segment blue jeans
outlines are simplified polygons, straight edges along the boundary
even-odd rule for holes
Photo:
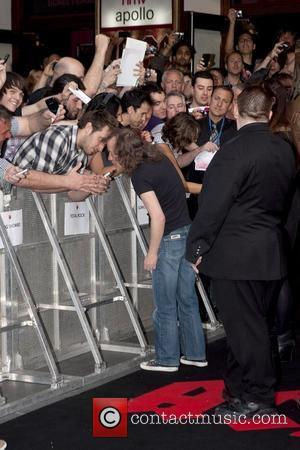
[[[153,315],[155,338],[156,362],[168,366],[179,366],[180,352],[189,359],[196,360],[205,359],[205,341],[200,317],[198,300],[195,289],[195,274],[190,264],[185,258],[186,242],[189,226],[184,226],[163,237],[159,250],[157,266],[152,275],[153,279],[153,289],[155,309]]]

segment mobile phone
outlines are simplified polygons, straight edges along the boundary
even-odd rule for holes
[[[184,36],[184,32],[177,32],[173,33],[176,35],[176,40],[177,42],[184,39],[185,35]]]
[[[202,54],[202,58],[204,62],[204,66],[206,67],[210,65],[212,65],[212,63],[214,59],[214,54],[204,53]]]
[[[52,113],[56,115],[60,104],[59,103],[57,99],[53,97],[51,97],[47,99],[46,98],[45,103],[46,103],[48,108]]]
[[[5,64],[7,61],[10,55],[8,54],[6,54],[3,59],[2,64]]]
[[[209,110],[209,106],[199,106],[197,107],[193,107],[188,109],[188,112],[191,113],[194,111],[198,111],[202,113],[203,114],[208,114]]]
[[[236,17],[238,18],[242,18],[243,16],[243,11],[241,10],[237,10],[236,13]]]
[[[28,172],[28,168],[25,169],[17,173],[17,175],[23,174],[27,174]]]

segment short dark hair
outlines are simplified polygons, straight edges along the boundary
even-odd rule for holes
[[[102,129],[106,126],[107,126],[112,129],[119,126],[118,121],[108,112],[104,110],[95,110],[93,111],[89,111],[84,114],[83,115],[79,120],[78,123],[78,128],[81,129],[85,127],[88,122],[92,124],[93,131],[98,131]]]
[[[287,33],[289,33],[293,36],[296,41],[297,37],[297,31],[291,29],[285,28],[280,28],[276,34],[276,42],[278,42],[280,37],[284,34]]]
[[[22,76],[15,72],[7,72],[6,75],[6,80],[1,89],[0,90],[0,99],[2,99],[3,95],[8,90],[15,87],[19,89],[23,92],[24,96],[24,100],[25,102],[27,96],[26,83],[25,79]]]
[[[238,112],[241,117],[249,117],[258,120],[269,121],[269,115],[272,109],[273,101],[272,97],[269,92],[261,86],[248,86],[241,92],[237,99]]]
[[[125,113],[131,105],[135,110],[136,110],[141,107],[141,105],[145,102],[152,106],[152,102],[150,97],[148,93],[146,92],[141,88],[135,88],[131,90],[126,92],[125,92],[121,100],[122,111]]]
[[[150,94],[155,93],[164,93],[162,87],[157,84],[153,82],[147,82],[143,87],[144,92],[145,92],[150,95]]]
[[[187,46],[189,50],[191,55],[191,58],[193,58],[196,52],[194,47],[187,41],[183,40],[179,40],[172,48],[172,56],[176,56],[176,54],[180,47]]]
[[[121,102],[119,98],[114,94],[112,93],[105,92],[103,93],[98,94],[92,98],[90,102],[86,105],[84,113],[95,110],[105,110],[109,112],[112,116],[116,117],[118,112],[119,107],[121,106]]]
[[[63,74],[55,80],[51,91],[51,95],[55,95],[60,93],[64,90],[65,85],[73,81],[77,84],[79,89],[84,90],[85,90],[85,86],[81,79],[76,76],[77,75],[69,74]]]
[[[251,37],[251,38],[253,42],[254,43],[255,43],[255,39],[254,34],[253,34],[249,31],[247,29],[243,29],[238,33],[237,38],[237,43],[240,38],[240,36],[246,34]]]
[[[199,78],[207,79],[212,80],[213,83],[213,78],[209,71],[196,71],[192,79],[192,85],[193,87],[196,83],[196,80]]]
[[[156,162],[162,160],[163,156],[159,148],[156,144],[149,143],[141,139],[141,137],[134,131],[128,128],[113,129],[112,137],[116,137],[116,146],[115,153],[121,166],[122,166],[124,173],[131,175],[134,170],[144,161],[151,161]]]
[[[166,122],[162,130],[162,137],[164,141],[169,141],[174,148],[179,150],[196,141],[198,137],[200,130],[200,124],[192,115],[182,112],[177,114]]]
[[[226,91],[230,93],[232,97],[233,100],[234,94],[234,93],[231,87],[230,86],[218,85],[220,86],[215,86],[213,90],[213,93],[218,90],[221,89],[224,91]]]

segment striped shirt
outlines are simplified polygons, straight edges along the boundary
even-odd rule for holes
[[[54,174],[64,174],[77,165],[78,162],[82,162],[81,168],[85,168],[88,164],[88,157],[81,148],[77,148],[76,142],[78,126],[67,126],[62,125],[58,126],[52,126],[45,130],[36,133],[27,139],[19,148],[13,159],[13,164],[23,169],[26,168]]]

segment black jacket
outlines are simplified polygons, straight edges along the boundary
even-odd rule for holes
[[[296,174],[295,160],[290,145],[269,131],[267,124],[261,123],[252,123],[241,128],[235,137],[222,146],[209,166],[204,177],[203,189],[199,201],[199,209],[191,228],[187,244],[187,259],[194,263],[199,256],[203,255],[200,271],[213,278],[239,280],[276,280],[285,276],[287,267],[283,234],[283,225],[285,221]]]

